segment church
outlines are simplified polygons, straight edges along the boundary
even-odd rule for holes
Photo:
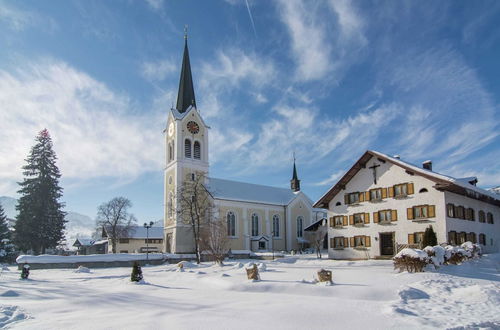
[[[215,178],[209,175],[209,127],[205,122],[197,109],[187,41],[186,35],[176,107],[169,111],[165,132],[166,154],[166,165],[164,175],[164,202],[165,208],[164,217],[165,253],[190,253],[194,251],[193,233],[190,225],[185,224],[178,211],[179,202],[175,196],[186,180],[191,180],[201,173],[206,177],[205,187],[211,196],[217,218],[226,222],[231,251],[257,252],[262,251],[288,251],[301,249],[308,243],[304,235],[304,229],[325,217],[326,210],[313,208],[313,203],[301,189],[294,160],[291,188],[282,188]]]

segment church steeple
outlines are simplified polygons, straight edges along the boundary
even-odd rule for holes
[[[191,71],[189,55],[188,47],[187,42],[187,28],[185,28],[185,36],[184,34],[185,43],[183,59],[179,85],[177,102],[176,109],[181,113],[185,112],[192,104],[196,109],[196,103]]]
[[[291,185],[291,189],[295,192],[301,191],[300,190],[300,180],[298,179],[296,167],[295,160],[295,156],[294,154],[293,172],[293,176],[291,182],[290,180]]]

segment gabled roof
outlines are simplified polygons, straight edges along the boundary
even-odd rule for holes
[[[162,239],[164,234],[164,227],[153,227],[149,228],[149,232],[147,237],[147,233],[146,229],[142,226],[131,226],[126,233],[120,234],[121,238],[140,239],[145,239],[148,237],[151,239]],[[108,229],[106,226],[105,228],[106,232]]]
[[[471,184],[469,178],[458,179],[425,169],[418,166],[387,155],[376,151],[368,150],[357,161],[334,186],[329,189],[313,206],[318,207],[328,208],[328,204],[340,191],[344,189],[348,182],[357,174],[360,169],[365,168],[367,163],[373,156],[403,168],[408,172],[413,174],[422,176],[436,183],[435,188],[441,191],[448,191],[486,202],[495,205],[500,206],[500,196]]]
[[[207,189],[213,198],[236,201],[241,201],[286,206],[298,195],[290,189],[240,182],[229,180],[213,178],[209,178]]]
[[[304,227],[304,231],[316,231],[320,226],[325,225],[326,227],[327,223],[326,224],[327,219],[325,218],[324,218],[317,220],[317,221],[305,228]]]
[[[94,244],[95,240],[91,238],[77,238],[74,243],[73,246],[77,245],[82,246],[90,246]]]
[[[181,120],[187,116],[191,111],[197,110],[195,107],[191,106],[189,106],[185,111],[181,113],[176,109],[172,108],[171,111],[172,115],[175,120]],[[205,127],[209,128],[211,127],[207,125],[203,119],[198,112],[199,117],[201,121]]]

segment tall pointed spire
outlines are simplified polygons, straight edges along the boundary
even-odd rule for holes
[[[291,182],[290,180],[291,185],[291,189],[295,192],[301,191],[300,190],[300,180],[298,179],[296,167],[295,160],[295,154],[294,152],[293,169],[293,176]]]
[[[185,36],[184,34],[185,43],[183,59],[179,85],[177,102],[176,109],[181,113],[185,112],[191,105],[196,108],[195,96],[192,78],[191,70],[187,40],[187,25],[185,28]]]

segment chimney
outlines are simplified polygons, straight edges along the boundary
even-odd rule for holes
[[[430,160],[426,160],[428,161],[424,161],[422,164],[422,167],[427,170],[432,171],[432,161]]]

